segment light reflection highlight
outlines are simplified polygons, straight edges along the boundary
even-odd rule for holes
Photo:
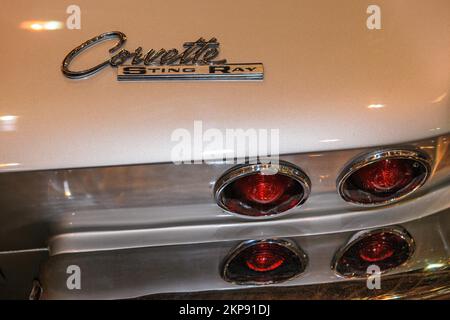
[[[64,25],[62,22],[58,21],[25,21],[21,23],[20,27],[23,29],[31,31],[51,31],[56,30],[63,29]]]
[[[17,116],[13,115],[2,115],[4,116],[0,116],[0,131],[14,131],[16,130]]]
[[[424,269],[429,270],[439,269],[447,265],[443,263],[432,263],[430,264]]]
[[[3,115],[5,116],[0,116],[0,121],[13,121],[17,119],[17,116],[11,115]]]
[[[64,193],[66,198],[72,198],[72,194],[70,189],[68,181],[64,181],[63,183],[64,189]]]
[[[431,102],[432,103],[434,104],[439,103],[443,101],[447,95],[447,93],[444,93]]]
[[[4,168],[15,167],[20,165],[20,163],[0,163],[0,169]]]
[[[372,109],[378,109],[383,108],[386,106],[383,104],[371,104],[367,106],[367,108]]]

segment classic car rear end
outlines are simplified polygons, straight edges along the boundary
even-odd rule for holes
[[[195,6],[186,2],[118,1],[78,1],[75,7],[70,1],[17,1],[6,4],[0,14],[1,32],[4,42],[0,54],[4,80],[0,84],[0,235],[0,297],[45,299],[105,299],[202,297],[205,292],[217,298],[254,297],[259,291],[273,298],[432,298],[450,292],[450,104],[449,100],[450,6],[447,0],[413,3],[402,1],[378,1],[376,8],[368,1],[285,1],[281,3],[247,0],[240,3],[197,1]],[[380,18],[381,26],[370,27],[370,19]]]

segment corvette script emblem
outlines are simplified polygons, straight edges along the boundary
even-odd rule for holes
[[[263,80],[264,72],[262,63],[228,63],[226,59],[216,60],[219,54],[219,43],[215,37],[208,40],[201,38],[194,42],[187,42],[183,44],[183,50],[171,49],[149,50],[145,54],[142,47],[138,47],[132,52],[122,48],[127,40],[126,35],[121,32],[115,31],[101,34],[83,43],[71,51],[64,59],[61,69],[63,74],[70,79],[84,79],[93,75],[109,66],[118,69],[117,79],[121,81],[143,81],[166,80]],[[70,65],[74,58],[89,48],[104,41],[117,38],[117,43],[109,51],[112,56],[100,64],[88,69],[80,71],[74,71],[70,69]]]

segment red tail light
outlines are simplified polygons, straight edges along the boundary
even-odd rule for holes
[[[352,237],[348,244],[337,253],[333,263],[333,269],[339,274],[347,277],[367,275],[367,270],[370,265],[377,265],[382,273],[404,264],[412,255],[415,249],[413,240],[407,231],[399,227],[392,228],[380,229],[367,232],[361,232]]]
[[[310,182],[307,176],[298,168],[284,162],[275,167],[277,170],[275,174],[269,174],[275,166],[268,164],[249,165],[236,167],[226,172],[217,182],[215,186],[215,198],[219,206],[229,212],[241,215],[255,217],[261,217],[279,214],[300,205],[306,201],[310,191]]]
[[[290,187],[291,181],[289,177],[278,175],[272,175],[252,174],[254,175],[247,176],[240,179],[235,182],[235,187],[246,199],[248,201],[261,204],[265,204],[272,203],[280,199],[288,188]]]
[[[279,254],[272,244],[263,243],[257,246],[251,256],[246,259],[246,264],[248,268],[254,271],[261,272],[266,272],[274,270],[280,267],[284,263],[285,259],[284,255]]]
[[[424,184],[429,174],[431,166],[429,157],[425,153],[409,150],[387,150],[369,154],[354,161],[343,172],[338,180],[338,188],[341,195],[345,200],[353,203],[367,205],[377,205],[391,203],[401,199],[414,191]]]
[[[355,174],[351,178],[354,184],[359,186],[361,189],[376,193],[391,192],[394,190],[399,190],[410,184],[414,177],[414,165],[413,160],[397,159],[384,159],[362,168]]]
[[[286,281],[301,274],[305,270],[307,263],[307,257],[305,253],[292,242],[285,240],[260,240],[262,241],[251,240],[243,243],[233,250],[225,260],[222,269],[222,278],[227,281],[238,284],[268,284]]]
[[[363,261],[372,262],[384,261],[389,258],[394,254],[395,250],[393,246],[395,239],[393,241],[389,241],[388,236],[381,234],[372,237],[369,242],[363,245],[359,252],[359,256]]]

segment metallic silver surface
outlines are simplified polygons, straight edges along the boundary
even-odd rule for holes
[[[224,163],[189,165],[160,164],[46,171],[14,172],[0,174],[0,204],[3,212],[0,218],[0,251],[20,250],[49,247],[52,255],[73,252],[82,252],[196,243],[208,241],[241,241],[263,235],[267,238],[322,234],[367,229],[397,224],[427,216],[448,208],[450,196],[449,182],[450,164],[448,135],[402,144],[402,147],[409,145],[424,151],[433,159],[432,171],[428,182],[412,196],[392,205],[376,208],[355,206],[344,201],[336,191],[336,180],[342,169],[350,160],[361,154],[366,154],[381,147],[304,154],[285,155],[280,158],[301,168],[310,177],[312,188],[309,200],[286,216],[269,220],[246,220],[224,212],[214,201],[213,190],[215,183],[232,165]]]
[[[18,251],[0,252],[0,300],[19,299],[25,300],[29,298],[35,284],[34,280],[39,279],[40,269],[44,262],[48,260],[48,249],[35,249],[37,250]],[[0,235],[0,239],[3,240],[3,239]]]
[[[222,277],[225,281],[236,284],[241,285],[265,285],[279,283],[288,281],[298,277],[304,272],[308,265],[308,256],[304,253],[302,249],[293,242],[287,239],[266,239],[262,240],[250,240],[243,242],[233,249],[224,260],[223,264],[220,268]],[[300,264],[300,268],[298,273],[292,277],[288,279],[284,279],[280,281],[273,279],[265,282],[245,281],[240,282],[234,281],[227,276],[227,269],[232,260],[243,251],[260,243],[271,243],[279,245],[284,247],[288,249],[292,252],[299,258]]]
[[[40,279],[44,289],[43,299],[106,299],[129,298],[158,293],[195,292],[214,290],[229,290],[256,287],[252,285],[236,285],[223,280],[220,273],[220,267],[224,259],[234,247],[243,241],[207,241],[200,243],[181,245],[165,245],[135,249],[70,253],[51,256],[42,269]],[[381,276],[382,287],[385,276],[421,269],[426,269],[429,273],[450,266],[450,211],[446,210],[427,217],[403,223],[402,227],[407,229],[416,242],[416,250],[414,256],[405,264]],[[308,267],[302,275],[287,282],[268,286],[286,287],[330,283],[345,283],[349,280],[338,276],[329,267],[336,252],[347,243],[354,232],[341,232],[315,235],[300,235],[288,237],[308,255],[309,261]],[[67,275],[66,270],[69,265],[78,265],[82,271],[82,290],[68,290],[66,286]],[[264,227],[256,225],[246,230],[247,239],[267,239]],[[366,289],[366,281],[360,281],[361,289]]]
[[[366,276],[356,275],[342,275],[336,270],[337,264],[345,252],[356,243],[362,239],[378,233],[383,232],[389,233],[397,235],[403,239],[408,244],[409,256],[408,260],[402,264],[405,264],[412,258],[415,251],[416,244],[414,240],[406,229],[400,226],[391,226],[370,230],[363,230],[353,235],[344,246],[339,249],[336,253],[331,264],[331,269],[339,276],[346,278],[366,278]],[[388,273],[392,269],[381,270],[381,273]]]
[[[73,79],[80,79],[88,77],[98,72],[109,65],[110,65],[110,60],[108,60],[91,68],[85,70],[79,71],[73,71],[69,69],[72,60],[87,49],[96,45],[102,42],[113,39],[118,39],[118,43],[108,51],[111,53],[113,53],[120,49],[127,40],[126,35],[121,32],[117,31],[113,31],[111,32],[107,32],[88,40],[75,48],[70,52],[67,55],[64,59],[61,68],[62,73],[67,77]]]
[[[216,182],[214,186],[214,198],[217,204],[225,211],[243,218],[254,219],[267,219],[274,216],[274,215],[256,216],[258,217],[243,215],[229,211],[225,204],[223,202],[220,195],[229,184],[240,178],[257,173],[279,173],[295,180],[303,187],[303,196],[296,207],[300,206],[308,199],[311,189],[311,182],[308,176],[298,167],[285,161],[280,161],[279,164],[265,164],[239,165],[232,168],[225,172]],[[278,217],[285,215],[292,211],[292,209],[275,215]]]
[[[184,65],[174,65],[165,67],[147,66],[137,66],[127,65],[119,66],[117,78],[120,81],[150,81],[173,80],[248,80],[263,80],[264,76],[263,64],[258,64],[233,64],[200,66]]]
[[[50,257],[41,277],[45,298],[123,298],[155,293],[231,289],[236,287],[222,280],[218,271],[219,265],[231,249],[243,241],[254,239],[288,238],[301,247],[310,258],[309,267],[302,277],[290,280],[288,286],[340,281],[329,267],[335,253],[355,232],[399,224],[408,229],[416,241],[417,249],[413,259],[392,273],[448,262],[449,234],[450,164],[448,135],[399,145],[306,154],[284,155],[280,159],[301,168],[311,179],[311,193],[308,201],[287,216],[268,220],[246,220],[226,213],[216,204],[212,195],[215,183],[232,165],[223,162],[193,165],[156,164],[148,165],[4,173],[0,175],[0,203],[2,210],[0,229],[2,237],[0,263],[11,261],[19,250],[49,247]],[[344,201],[337,192],[336,180],[344,166],[358,155],[385,148],[405,148],[406,146],[425,151],[432,160],[432,169],[428,183],[410,197],[391,205],[380,207],[358,207]],[[81,265],[85,279],[83,292],[68,292],[65,283],[67,278],[66,269],[69,264]]]
[[[86,41],[69,52],[62,62],[61,72],[70,79],[82,79],[93,75],[109,65],[118,68],[117,79],[121,81],[147,81],[170,80],[262,80],[264,76],[263,64],[239,63],[227,64],[225,59],[221,60],[212,60],[219,55],[219,44],[214,37],[207,41],[201,38],[194,42],[187,42],[183,43],[184,51],[180,52],[176,49],[162,49],[158,51],[152,49],[144,54],[142,47],[138,47],[132,52],[122,48],[128,38],[124,33],[117,31],[111,31],[99,35]],[[100,43],[112,39],[118,39],[117,44],[109,50],[111,54],[115,53],[111,58],[93,67],[80,71],[70,71],[70,65],[75,58],[88,49]],[[129,61],[131,65],[124,65]]]
[[[380,206],[400,201],[420,188],[426,182],[429,177],[431,172],[432,162],[431,157],[426,153],[420,150],[393,148],[391,149],[386,149],[374,151],[368,154],[360,156],[356,159],[352,160],[350,164],[345,167],[337,180],[337,187],[340,195],[345,201],[356,204],[366,206]],[[357,202],[347,196],[346,195],[343,189],[346,181],[353,173],[366,166],[384,159],[407,159],[416,161],[425,168],[426,174],[420,183],[414,188],[405,193],[382,202],[362,203]]]

